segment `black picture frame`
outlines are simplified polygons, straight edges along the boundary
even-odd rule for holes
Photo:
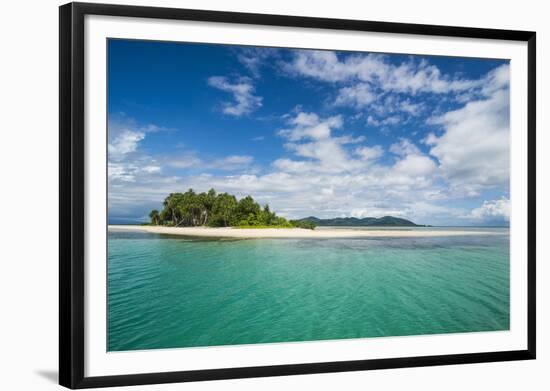
[[[182,9],[83,3],[70,3],[59,7],[59,132],[60,136],[59,187],[59,384],[69,388],[82,388],[116,386],[273,376],[397,368],[532,359],[536,358],[536,183],[535,153],[536,111],[536,32],[380,22],[353,20]],[[141,373],[112,376],[86,377],[84,373],[84,280],[84,172],[84,19],[85,15],[107,15],[114,16],[261,25],[424,35],[518,41],[527,42],[528,52],[528,173],[528,251],[527,255],[528,279],[528,321],[527,349],[523,350],[349,361],[183,371],[159,373]]]

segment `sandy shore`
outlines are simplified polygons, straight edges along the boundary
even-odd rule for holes
[[[374,230],[334,229],[327,228],[312,230],[297,228],[276,228],[254,229],[226,228],[190,227],[135,226],[125,225],[109,225],[109,231],[129,231],[197,237],[226,238],[241,238],[245,239],[258,238],[345,238],[378,237],[435,237],[473,235],[489,235],[500,234],[495,232],[473,231],[449,230],[392,230],[388,229]]]

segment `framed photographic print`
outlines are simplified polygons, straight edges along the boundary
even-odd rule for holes
[[[513,360],[535,359],[535,32],[531,32],[84,3],[60,6],[60,384],[70,388],[113,386]]]

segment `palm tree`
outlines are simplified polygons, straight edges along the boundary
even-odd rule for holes
[[[165,199],[163,203],[164,209],[166,212],[166,216],[172,220],[172,225],[176,226],[179,225],[178,218],[179,213],[178,206],[181,199],[183,195],[182,193],[170,193]]]
[[[160,220],[160,215],[158,210],[154,209],[149,213],[149,216],[151,220],[151,224],[156,225],[158,225]]]

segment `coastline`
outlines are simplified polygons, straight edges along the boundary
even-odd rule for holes
[[[218,228],[204,227],[176,227],[154,226],[122,225],[109,225],[107,230],[122,232],[138,232],[195,237],[222,238],[258,239],[265,238],[316,238],[320,239],[349,238],[392,237],[435,237],[458,236],[499,235],[500,233],[482,231],[452,230],[397,230],[384,229],[376,230],[368,230],[346,229],[341,228],[331,229],[312,230],[300,228],[266,228],[258,229],[223,227]]]

